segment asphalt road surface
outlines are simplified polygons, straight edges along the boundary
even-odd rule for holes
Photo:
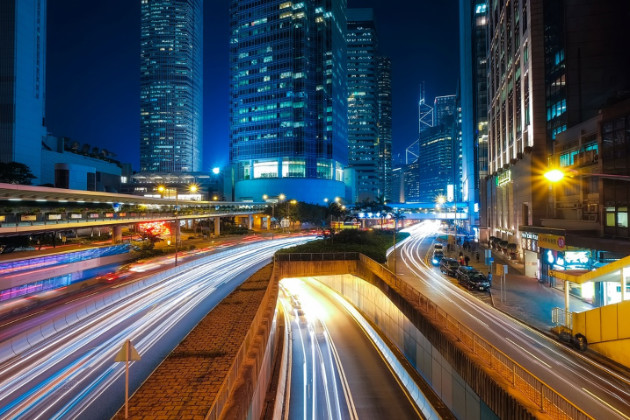
[[[451,281],[427,264],[427,257],[439,226],[437,222],[424,222],[408,229],[412,236],[397,248],[397,275],[425,295],[440,307],[535,375],[570,401],[595,419],[630,419],[630,379],[603,366],[561,343],[550,338],[495,309]]]
[[[353,317],[329,293],[324,293],[320,287],[314,287],[316,280],[296,279],[285,279],[281,282],[283,289],[283,304],[291,318],[292,358],[289,419],[406,419],[421,418],[415,406],[410,400],[393,373],[373,343]]]
[[[114,363],[114,356],[128,338],[142,357],[141,361],[130,363],[130,394],[134,391],[163,359],[208,312],[251,273],[270,261],[273,254],[277,249],[306,241],[304,237],[279,239],[223,251],[191,263],[191,269],[130,293],[126,285],[112,292],[115,297],[110,304],[90,310],[91,304],[104,298],[101,294],[83,296],[81,301],[70,302],[53,313],[43,312],[26,320],[44,325],[50,316],[58,318],[60,309],[68,319],[76,318],[69,328],[57,323],[54,334],[21,354],[0,364],[0,418],[56,419],[61,418],[109,419],[124,404],[124,363]],[[18,323],[3,326],[5,335],[12,336],[10,329],[21,327]],[[0,353],[9,341],[0,342]]]

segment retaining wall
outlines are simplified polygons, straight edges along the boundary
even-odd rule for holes
[[[585,414],[465,326],[461,324],[421,294],[381,265],[361,255],[359,261],[328,261],[324,264],[314,261],[283,261],[277,258],[274,267],[277,276],[281,278],[313,276],[341,294],[353,304],[393,342],[458,418],[486,418],[490,417],[528,419],[536,417],[588,418]]]

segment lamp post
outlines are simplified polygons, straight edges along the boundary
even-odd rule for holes
[[[179,206],[178,197],[179,195],[177,187],[174,188],[175,194],[175,230],[176,228],[175,237],[175,266],[178,266],[178,256],[180,235],[179,228],[180,230],[178,213],[179,211]],[[198,192],[198,186],[195,184],[191,184],[187,187],[189,192],[194,193]],[[167,188],[163,185],[158,186],[158,191],[162,194],[167,191]]]
[[[395,224],[394,225],[393,245],[394,249],[393,250],[394,272],[395,276],[397,272],[396,246],[397,246],[396,237],[398,225],[398,221],[404,219],[405,217],[406,216],[400,214],[400,209],[396,209],[396,211],[391,215],[394,219]]]
[[[274,236],[274,233],[271,225],[272,221],[275,217],[275,207],[277,201],[278,201],[277,197],[276,199],[270,198],[267,194],[263,194],[262,199],[266,202],[271,202],[272,211],[271,215],[271,219],[268,222],[268,227],[272,234],[272,240]]]

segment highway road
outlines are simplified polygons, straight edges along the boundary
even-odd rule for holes
[[[630,419],[630,379],[619,374],[589,359],[579,352],[568,347],[515,320],[490,306],[449,280],[436,269],[426,264],[427,256],[440,225],[435,222],[425,222],[407,229],[412,236],[397,248],[397,275],[425,295],[440,307],[531,372],[595,419]]]
[[[190,264],[193,268],[131,293],[127,285],[108,291],[117,297],[110,304],[100,307],[95,303],[104,297],[100,294],[95,294],[64,305],[66,319],[77,318],[71,326],[55,325],[57,331],[51,336],[20,355],[0,364],[0,418],[56,419],[61,418],[108,419],[124,404],[124,363],[114,363],[114,357],[126,339],[130,339],[143,360],[131,364],[131,392],[138,387],[160,362],[203,317],[213,307],[254,271],[271,260],[273,253],[280,248],[301,243],[310,238],[299,237],[266,241],[220,252]],[[51,315],[58,318],[58,313],[43,312],[30,318],[29,322],[45,324]],[[12,328],[20,329],[19,323],[4,326],[3,333],[9,338]],[[7,344],[6,340],[0,343],[0,353]],[[92,309],[88,316],[79,312]]]
[[[409,419],[421,417],[374,344],[350,313],[322,287],[316,287],[317,281],[304,279],[284,279],[281,283],[283,294],[281,301],[290,319],[292,365],[289,392],[289,419]]]

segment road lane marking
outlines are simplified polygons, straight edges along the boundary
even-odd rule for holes
[[[519,348],[523,351],[528,354],[536,360],[547,367],[547,368],[551,369],[551,366],[536,356],[532,353],[509,338],[506,337],[505,340],[511,343],[515,346]]]
[[[582,388],[582,390],[608,407],[612,410],[626,419],[630,419],[630,417],[619,410],[593,393],[587,389],[586,388]]]

